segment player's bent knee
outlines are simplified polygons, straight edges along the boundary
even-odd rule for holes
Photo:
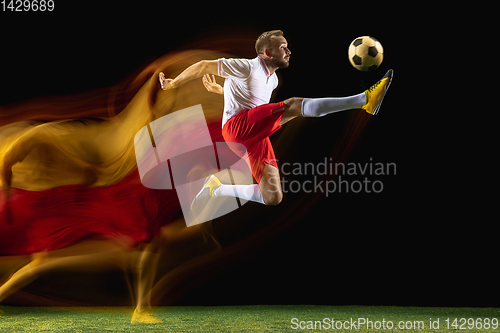
[[[279,204],[282,200],[283,196],[281,192],[277,192],[273,193],[269,193],[263,196],[264,203],[269,206],[274,206]]]
[[[297,97],[293,97],[284,101],[285,112],[286,111],[287,111],[297,116],[301,115],[302,104],[303,98]]]
[[[297,97],[293,97],[283,101],[286,110],[287,109],[294,108],[300,105],[301,105],[303,98]]]

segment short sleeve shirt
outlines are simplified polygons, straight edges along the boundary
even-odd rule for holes
[[[278,78],[275,73],[271,74],[267,66],[262,58],[257,57],[253,59],[226,59],[224,58],[218,59],[218,75],[226,79],[224,85],[224,110],[222,126],[226,123],[226,121],[238,113],[243,110],[248,110],[264,104],[269,104],[273,90],[278,86]]]

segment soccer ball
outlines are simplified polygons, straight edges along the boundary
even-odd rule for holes
[[[350,45],[348,50],[348,54],[349,60],[353,67],[361,71],[370,71],[375,69],[379,67],[383,60],[383,48],[380,42],[376,39],[372,37],[368,36],[363,36],[355,39]]]

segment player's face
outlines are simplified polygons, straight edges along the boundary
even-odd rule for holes
[[[289,63],[291,52],[288,48],[288,44],[286,39],[282,36],[273,36],[271,40],[272,44],[270,51],[272,57],[271,59],[273,63],[279,68],[287,68],[289,65]]]

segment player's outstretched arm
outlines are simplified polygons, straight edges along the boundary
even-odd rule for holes
[[[223,88],[222,86],[216,83],[215,77],[213,74],[211,78],[209,74],[205,74],[202,79],[204,85],[207,90],[208,91],[214,93],[220,94],[222,95],[224,93]]]
[[[177,88],[190,81],[194,79],[199,78],[206,74],[218,74],[218,60],[203,60],[199,62],[192,65],[185,70],[174,79],[165,78],[164,72],[160,72],[159,79],[161,86],[163,90],[167,90]]]

